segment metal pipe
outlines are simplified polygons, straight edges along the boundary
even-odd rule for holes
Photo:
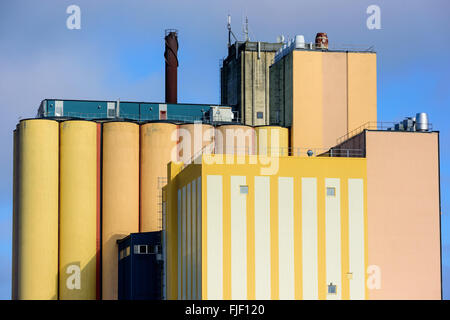
[[[178,33],[177,30],[166,30],[165,35],[165,50],[164,54],[165,62],[165,97],[166,103],[177,104],[177,78],[178,58],[177,60],[178,42],[177,37]]]

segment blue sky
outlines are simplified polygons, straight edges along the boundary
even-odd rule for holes
[[[384,121],[397,121],[420,112],[427,112],[435,130],[440,130],[443,259],[444,297],[450,300],[450,200],[448,193],[450,186],[450,90],[450,20],[448,14],[450,7],[448,0],[407,1],[395,0],[317,0],[311,1],[259,0],[220,1],[206,0],[138,1],[100,0],[96,1],[54,0],[38,1],[6,0],[0,2],[0,106],[2,113],[0,120],[0,148],[3,152],[0,158],[0,299],[10,299],[12,185],[12,132],[19,118],[33,117],[41,100],[45,98],[159,101],[164,101],[163,35],[166,28],[179,28],[179,101],[195,103],[220,103],[219,60],[226,55],[227,45],[226,15],[231,14],[233,31],[241,37],[243,17],[248,16],[251,40],[274,41],[279,34],[291,37],[302,33],[308,42],[314,40],[316,32],[327,32],[331,45],[347,45],[374,46],[378,54],[378,119]],[[373,3],[381,8],[381,30],[369,30],[366,26],[366,8]],[[66,8],[74,3],[81,8],[81,30],[66,29]]]

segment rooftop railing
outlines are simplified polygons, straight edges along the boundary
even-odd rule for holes
[[[357,135],[365,130],[382,130],[391,131],[389,130],[396,131],[416,131],[413,127],[406,128],[396,129],[396,125],[401,125],[402,122],[367,122],[359,127],[338,138],[336,144],[338,145],[351,138]],[[432,131],[432,124],[428,122],[428,131]]]
[[[201,163],[196,159],[200,159],[202,155],[218,155],[249,156],[278,157],[294,156],[295,157],[344,157],[359,158],[364,157],[364,150],[360,149],[347,149],[307,148],[294,148],[288,147],[266,148],[259,148],[259,150],[255,147],[233,147],[225,148],[225,150],[218,150],[213,142],[196,153],[186,161],[184,160],[183,168],[192,163]]]
[[[141,115],[133,113],[120,113],[119,116],[108,117],[105,113],[94,113],[72,112],[65,112],[60,117],[76,118],[81,119],[90,119],[94,120],[99,119],[108,119],[112,120],[119,119],[127,119],[137,121],[149,121],[164,120],[182,122],[193,122],[200,121],[204,123],[209,123],[211,124],[225,122],[238,123],[242,122],[237,111],[233,111],[233,117],[232,121],[226,121],[229,120],[225,117],[216,117],[214,118],[208,114],[204,114],[203,116],[195,116],[175,114],[167,114],[165,119],[160,119],[159,114],[151,115]],[[48,117],[49,115],[38,114],[38,117]]]

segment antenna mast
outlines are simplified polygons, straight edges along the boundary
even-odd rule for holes
[[[245,21],[243,33],[244,33],[244,37],[245,41],[249,41],[248,30],[248,18],[246,15]]]
[[[229,14],[227,18],[227,22],[228,36],[228,47],[232,46],[231,45],[231,37],[232,35],[236,42],[238,41],[236,37],[232,31],[231,28],[231,15]]]

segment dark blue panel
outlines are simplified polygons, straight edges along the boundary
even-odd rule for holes
[[[148,232],[144,233],[134,233],[123,239],[118,241],[119,245],[118,258],[119,259],[118,282],[119,300],[162,300],[162,274],[163,266],[162,261],[158,260],[156,253],[137,254],[134,249],[137,245],[145,245],[151,248],[157,246],[161,247],[161,232]],[[120,259],[120,251],[130,246],[130,255]]]

